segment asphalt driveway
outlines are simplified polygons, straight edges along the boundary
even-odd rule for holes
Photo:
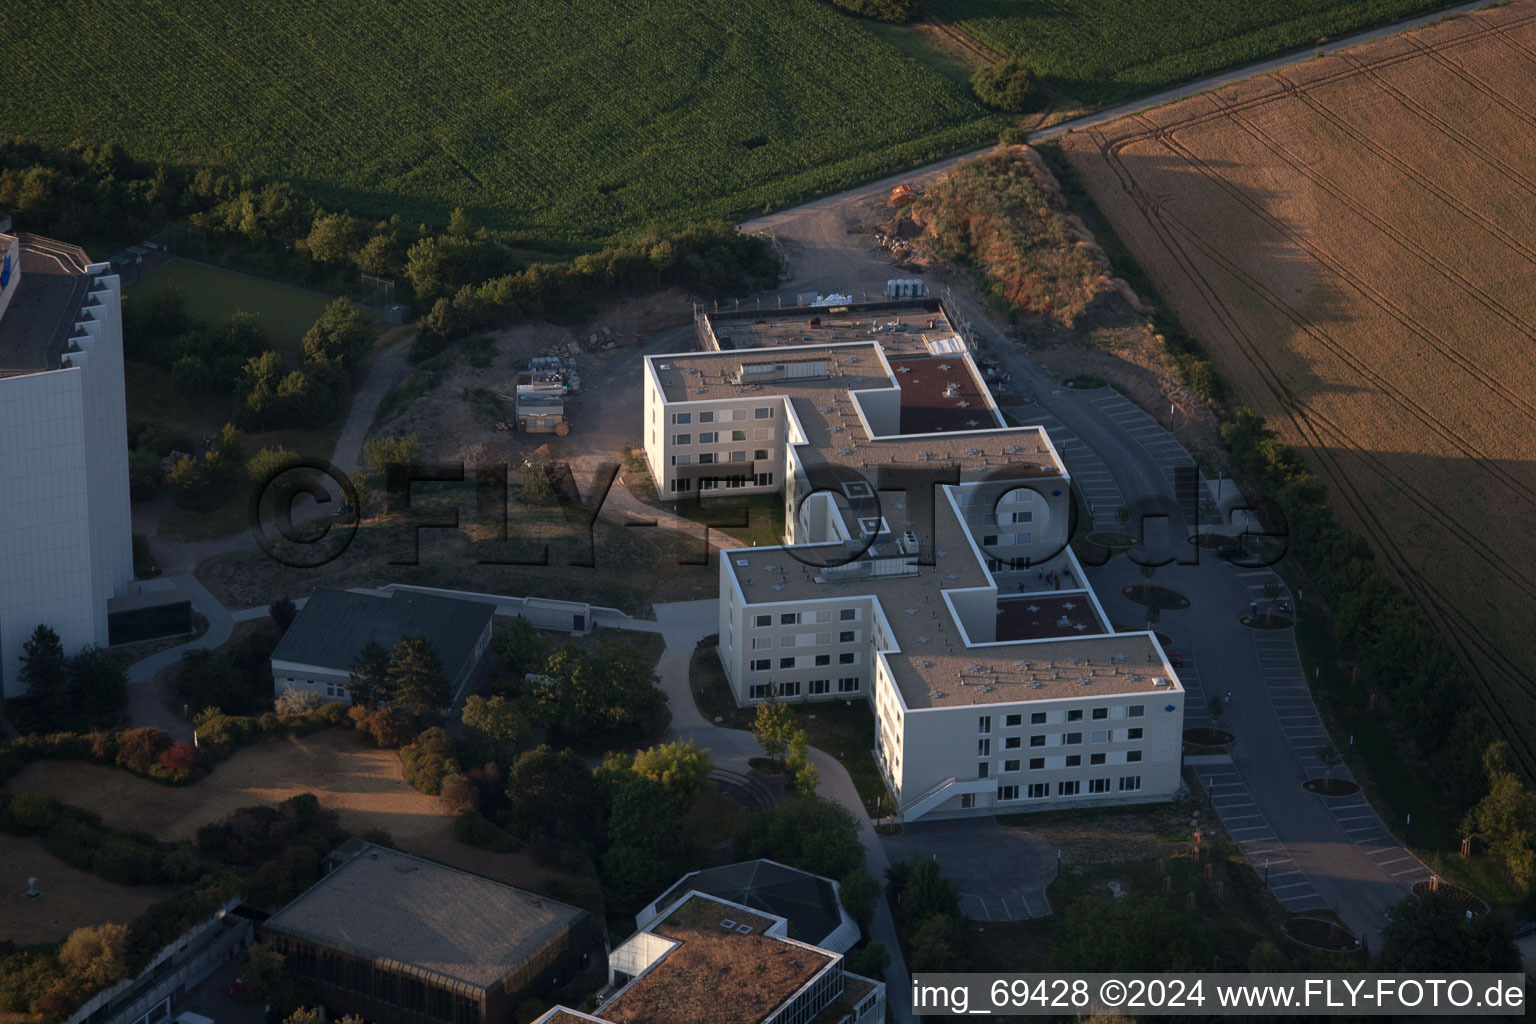
[[[881,842],[891,861],[923,857],[934,858],[961,894],[961,911],[973,920],[1022,920],[1051,914],[1044,890],[1056,876],[1056,850],[1023,829],[998,825],[992,817],[911,822],[899,836],[884,837]]]

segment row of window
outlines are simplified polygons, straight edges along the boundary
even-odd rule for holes
[[[821,646],[832,643],[832,633],[789,634],[780,636],[778,646],[782,648]],[[759,636],[751,639],[751,650],[768,650],[774,648],[773,637]],[[853,630],[845,630],[838,633],[838,643],[855,643],[858,639],[858,632]]]
[[[999,504],[1010,503],[1024,503],[1034,500],[1036,492],[1026,487],[1013,487],[1007,492],[996,498],[995,503]],[[965,488],[960,490],[958,497],[958,503],[963,507],[972,506],[983,500],[991,500],[989,496],[974,488]]]
[[[747,442],[747,430],[737,429],[732,431],[700,432],[697,436],[697,444],[704,445],[732,442]],[[694,444],[694,435],[690,433],[677,433],[672,436],[673,446],[690,446]],[[774,437],[773,428],[756,428],[753,432],[753,441],[771,441]],[[765,450],[760,458],[768,458]]]
[[[775,474],[771,472],[756,473],[755,477],[746,475],[723,477],[725,487],[730,489],[748,486],[774,486]],[[686,492],[692,490],[693,481],[689,479],[673,479],[669,485],[669,491],[674,492]],[[715,479],[702,479],[699,486],[700,491],[717,489],[720,481]]]
[[[1141,790],[1141,776],[1123,776],[1118,779],[1117,792],[1136,792]],[[1081,780],[1070,780],[1057,783],[1057,796],[1076,796],[1081,794]],[[1088,779],[1088,794],[1107,794],[1111,792],[1111,779],[1107,778]],[[999,785],[996,798],[1000,801],[1010,801],[1019,800],[1021,787],[1017,785]],[[1028,784],[1026,792],[1028,799],[1041,799],[1050,796],[1050,784],[1046,783]]]
[[[719,422],[731,421],[738,422],[747,419],[747,410],[739,408],[719,411]],[[762,420],[775,418],[775,410],[772,406],[753,408],[752,418]],[[688,412],[672,413],[671,422],[675,425],[686,425],[692,423],[695,414]],[[699,424],[716,422],[716,411],[702,411],[697,414]]]
[[[779,614],[779,625],[797,625],[813,621],[819,623],[831,622],[831,609],[821,609],[814,612],[788,612]],[[845,608],[838,611],[839,621],[858,621],[858,608]],[[757,614],[754,618],[755,627],[768,627],[773,625],[773,614]]]
[[[450,1024],[481,1024],[481,1006],[477,1000],[460,996],[407,975],[397,973],[305,944],[279,938],[278,949],[285,954],[290,970],[302,977],[308,977],[329,985]]]
[[[749,699],[767,699],[771,696],[786,697],[795,697],[801,695],[801,683],[795,682],[753,684],[749,686]],[[831,679],[817,679],[806,682],[806,693],[811,696],[822,695],[833,692]],[[836,680],[836,693],[858,693],[860,689],[860,677],[844,677]]]
[[[1143,759],[1143,750],[1130,750],[1125,752],[1125,763],[1140,763]],[[1068,768],[1080,767],[1082,763],[1082,755],[1073,755],[1065,756],[1063,767]],[[1094,753],[1089,755],[1090,766],[1107,764],[1107,753]],[[1046,759],[1042,757],[1028,759],[1028,770],[1044,770]],[[1008,772],[1018,771],[1020,762],[1016,760],[1004,760],[1003,771]],[[978,771],[978,777],[987,777],[987,771]]]
[[[1011,517],[1002,521],[1016,524],[1033,522],[1033,511],[1024,511],[1005,514]],[[994,526],[999,524],[999,515],[995,513],[988,513],[983,516],[983,526]]]
[[[714,465],[743,464],[748,461],[746,450],[737,450],[726,453],[701,453],[698,458],[698,465]],[[673,467],[693,465],[692,456],[685,454],[670,456],[670,462]],[[754,458],[758,460],[766,460],[768,456],[766,450],[757,450]],[[719,457],[726,454],[726,458]]]
[[[1034,748],[1063,745],[1080,745],[1083,740],[1083,733],[1079,732],[1055,733],[1056,743],[1050,743],[1047,734],[1037,734],[1029,736],[1029,747]],[[1089,741],[1096,744],[1116,741],[1115,730],[1094,730],[1089,733]],[[1120,741],[1132,741],[1142,739],[1144,734],[1143,728],[1136,727],[1121,730]],[[1004,737],[1003,750],[1021,749],[1023,737],[1019,736]],[[985,757],[991,753],[991,741],[989,737],[983,737],[978,740],[978,753]]]
[[[983,535],[981,543],[984,548],[991,548],[1001,546],[1014,546],[1032,543],[1032,533],[1027,531],[1014,533]]]
[[[831,655],[827,654],[813,655],[814,660],[808,665],[799,664],[803,659],[792,656],[778,658],[779,670],[790,670],[799,667],[826,667],[832,664]],[[748,667],[753,672],[769,671],[773,669],[771,658],[752,659]],[[842,652],[837,657],[837,664],[842,665],[855,665],[859,663],[857,652]]]
[[[978,733],[984,736],[992,732],[993,716],[989,714],[978,716]],[[1107,705],[1091,708],[1091,721],[1107,720],[1110,716],[1110,709]],[[1015,728],[1023,725],[1023,714],[1007,714],[1002,725],[1006,728]],[[1131,718],[1145,717],[1145,705],[1126,705],[1126,717]],[[1071,722],[1084,720],[1084,709],[1070,709],[1065,712],[1064,721]],[[1030,725],[1038,725],[1047,724],[1047,712],[1031,712],[1030,717]]]

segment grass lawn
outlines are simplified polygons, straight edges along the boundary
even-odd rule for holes
[[[302,339],[334,297],[184,259],[176,259],[125,288],[124,302],[131,302],[135,296],[154,294],[178,287],[186,296],[188,314],[211,325],[223,323],[239,310],[260,314],[263,327],[275,348],[296,353],[300,351]]]
[[[1034,0],[933,0],[933,8],[992,49],[1017,57],[1035,70],[1046,84],[1089,104],[1107,105],[1277,54],[1305,49],[1322,37],[1334,38],[1451,5],[1443,0],[1290,0],[1284,3],[1255,3],[1244,0],[1059,0],[1045,5]]]
[[[782,496],[777,494],[758,494],[739,497],[708,497],[694,501],[649,501],[654,505],[734,538],[749,546],[774,546],[782,543],[784,527],[784,505]]]
[[[793,703],[798,725],[805,730],[810,745],[838,758],[849,774],[867,809],[876,806],[878,801],[890,801],[890,796],[873,755],[875,727],[873,713],[865,699]],[[690,686],[701,714],[726,728],[750,730],[755,714],[755,708],[741,708],[736,705],[715,648],[703,648],[693,654],[690,669]]]
[[[0,834],[0,883],[4,888],[5,912],[0,915],[0,942],[13,942],[20,946],[61,941],[75,928],[108,922],[129,923],[152,905],[175,894],[179,887],[158,885],[128,886],[114,883],[69,865],[48,852],[41,836],[20,837]],[[45,896],[35,901],[22,898],[29,877],[36,877]]]

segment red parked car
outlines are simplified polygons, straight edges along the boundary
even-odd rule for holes
[[[1182,656],[1178,651],[1170,649],[1165,649],[1165,654],[1170,665],[1176,668],[1182,667],[1184,660]]]

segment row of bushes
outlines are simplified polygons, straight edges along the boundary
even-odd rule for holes
[[[189,844],[181,843],[168,848],[144,833],[119,831],[103,826],[98,815],[38,793],[12,794],[0,788],[0,831],[13,835],[40,835],[48,851],[71,866],[93,873],[109,881],[124,885],[186,883],[202,873],[199,859]]]
[[[345,707],[329,703],[308,714],[281,716],[271,712],[260,716],[227,716],[215,711],[206,712],[197,719],[197,746],[173,738],[162,730],[151,727],[80,734],[67,732],[23,735],[0,744],[0,785],[30,762],[49,759],[79,761],[120,766],[140,776],[169,785],[182,785],[195,781],[240,745],[278,738],[304,735],[339,724],[345,718]]]

